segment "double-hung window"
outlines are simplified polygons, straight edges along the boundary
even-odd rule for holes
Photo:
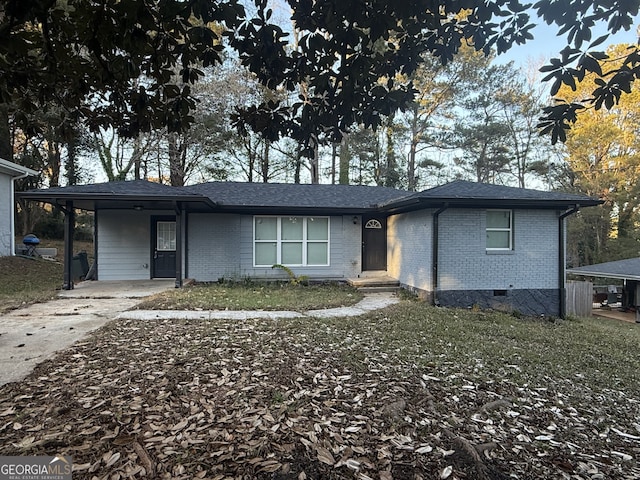
[[[513,212],[510,210],[486,210],[486,249],[489,251],[508,251],[513,249]]]
[[[292,266],[329,266],[329,217],[307,217],[293,216],[289,217],[255,216],[254,221],[254,266],[270,266],[277,264]]]

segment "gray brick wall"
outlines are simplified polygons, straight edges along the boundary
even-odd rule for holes
[[[240,258],[241,244],[241,217],[237,215],[225,214],[190,214],[188,222],[188,246],[187,273],[188,277],[201,281],[216,281],[221,278],[232,279],[239,279],[241,272]]]
[[[492,252],[486,250],[486,209],[448,209],[440,215],[438,282],[438,303],[444,306],[492,308],[510,311],[516,310],[527,315],[557,315],[559,311],[558,268],[558,217],[556,211],[514,210],[514,250],[507,252]],[[395,215],[389,219],[388,240],[389,274],[398,279],[404,288],[414,292],[427,301],[432,301],[432,222],[434,210]]]
[[[424,291],[431,291],[432,265],[432,209],[391,216],[388,220],[387,239],[388,274],[399,280],[402,285]]]
[[[221,278],[236,280],[247,278],[268,279],[288,279],[286,272],[268,267],[253,267],[253,215],[212,214],[190,214],[188,226],[189,232],[188,276],[199,281],[216,281]],[[334,279],[341,280],[359,274],[361,252],[360,219],[354,225],[352,216],[330,217],[330,266],[292,267],[293,272],[297,275],[304,275],[317,279]]]
[[[450,209],[440,215],[439,290],[542,289],[558,289],[558,221],[557,212],[541,210],[514,210],[514,247],[512,252],[491,252],[486,250],[486,210],[456,210]]]

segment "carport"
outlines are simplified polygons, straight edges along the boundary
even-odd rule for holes
[[[567,269],[567,274],[571,274],[584,277],[599,278],[618,280],[622,280],[623,284],[622,299],[622,311],[631,312],[635,312],[635,318],[637,322],[640,317],[640,257],[633,258],[608,262],[586,266]]]
[[[110,210],[146,212],[163,212],[156,218],[170,220],[175,226],[175,251],[170,259],[169,270],[171,277],[175,277],[175,288],[183,286],[183,259],[186,230],[186,216],[187,212],[208,211],[216,204],[204,196],[185,191],[179,188],[141,180],[127,182],[117,182],[52,188],[18,193],[20,197],[26,200],[42,202],[57,206],[65,215],[64,241],[64,273],[63,290],[72,290],[74,286],[72,270],[73,250],[73,240],[75,228],[75,209],[92,211],[97,218],[101,210]],[[94,230],[94,256],[96,276],[99,280],[98,236]],[[141,242],[155,241],[153,239],[140,239]],[[167,217],[167,212],[171,212],[171,218]],[[97,220],[93,228],[97,230]]]

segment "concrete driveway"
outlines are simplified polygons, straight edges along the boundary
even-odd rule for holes
[[[124,311],[133,307],[144,297],[174,288],[175,280],[151,280],[149,281],[112,281],[82,282],[73,290],[60,292],[58,299],[21,308],[0,316],[0,385],[20,380],[26,377],[37,364],[50,357],[57,351],[66,348],[82,338],[88,333],[100,327]]]

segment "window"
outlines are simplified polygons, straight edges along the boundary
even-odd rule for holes
[[[157,221],[157,227],[156,249],[159,251],[176,251],[176,222],[166,221]]]
[[[329,217],[254,217],[254,266],[270,266],[277,264],[296,266],[324,266],[329,265]]]
[[[512,250],[513,244],[513,234],[512,211],[508,210],[488,210],[486,213],[486,250]]]

